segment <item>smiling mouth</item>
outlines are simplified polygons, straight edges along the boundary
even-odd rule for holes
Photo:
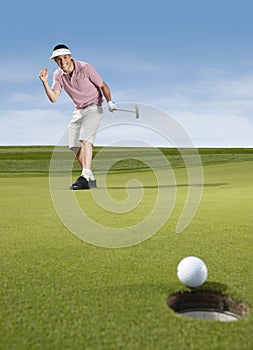
[[[61,66],[62,70],[65,72],[67,72],[69,69],[69,65],[67,64],[65,64]]]
[[[60,67],[65,73],[70,73],[73,69],[72,70],[72,66],[71,62],[64,62],[66,63],[62,63],[61,62]]]

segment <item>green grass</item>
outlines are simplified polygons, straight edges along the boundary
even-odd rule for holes
[[[0,172],[1,176],[8,176],[17,174],[25,176],[36,175],[48,175],[50,165],[50,161],[54,150],[54,146],[0,146]],[[148,169],[145,165],[137,159],[140,155],[140,148],[134,148],[106,147],[103,156],[103,160],[97,160],[96,169],[100,171],[105,167],[106,160],[110,160],[115,158],[124,159],[124,162],[120,161],[113,165],[113,171],[122,171],[126,172],[138,169]],[[232,148],[224,149],[218,148],[214,149],[206,148],[201,148],[199,152],[203,165],[212,164],[216,164],[246,160],[253,160],[253,151],[251,148],[231,149]],[[185,166],[180,151],[174,148],[161,148],[159,152],[168,158],[172,168]],[[141,154],[144,159],[153,159],[155,152],[150,148],[141,148]],[[100,151],[104,149],[103,147],[94,147],[94,159],[98,155]],[[69,152],[67,147],[58,147],[65,156],[65,152]],[[77,162],[74,161],[74,172],[80,171]],[[163,166],[164,159],[159,158],[157,166]]]
[[[141,244],[132,247],[117,249],[102,248],[83,242],[69,232],[60,220],[53,206],[49,190],[48,169],[53,147],[0,148],[1,168],[0,254],[1,264],[0,349],[36,350],[135,349],[166,349],[251,350],[253,346],[252,330],[253,326],[253,313],[239,321],[230,323],[191,320],[176,314],[166,306],[166,299],[172,293],[188,290],[177,279],[176,266],[184,256],[193,255],[203,258],[209,269],[208,281],[199,289],[223,292],[238,300],[247,302],[251,310],[253,305],[253,276],[252,261],[253,239],[252,231],[253,149],[204,149],[200,151],[204,166],[204,181],[203,194],[199,208],[191,223],[183,233],[176,234],[175,229],[187,195],[187,183],[186,172],[177,150],[162,150],[173,164],[177,185],[177,197],[175,207],[169,219],[156,235]],[[123,201],[126,197],[125,184],[133,176],[142,180],[144,185],[144,195],[140,210],[132,213],[131,221],[148,212],[157,193],[157,187],[152,185],[155,181],[152,172],[146,171],[143,163],[133,160],[133,154],[140,150],[130,150],[128,161],[116,164],[108,176],[108,183],[119,188],[111,188],[110,193],[115,200]],[[81,206],[96,220],[102,224],[115,225],[126,224],[130,219],[129,213],[123,214],[117,222],[117,214],[111,214],[95,206],[89,192],[82,191],[75,194]],[[98,184],[103,172],[102,166],[96,173]],[[115,156],[116,149],[106,153],[107,158]],[[152,152],[142,150],[152,157]],[[139,170],[134,169],[139,165]]]

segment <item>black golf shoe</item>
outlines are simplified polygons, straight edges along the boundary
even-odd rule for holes
[[[84,176],[80,176],[76,181],[76,182],[72,184],[69,188],[72,190],[83,190],[88,189],[95,188],[97,187],[96,182],[96,180],[87,180]]]
[[[96,188],[97,186],[95,178],[94,180],[89,179],[88,183],[89,185],[90,190],[92,188]]]

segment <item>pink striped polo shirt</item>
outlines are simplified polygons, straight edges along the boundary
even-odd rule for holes
[[[63,72],[63,70],[59,68],[54,72],[53,77],[52,89],[59,91],[63,88],[73,101],[77,109],[81,109],[86,107],[92,104],[102,105],[103,99],[102,94],[100,88],[103,82],[103,80],[97,72],[92,65],[86,62],[82,62],[77,60],[73,60],[75,68],[71,76]]]

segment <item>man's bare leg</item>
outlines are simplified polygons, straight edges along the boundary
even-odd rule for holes
[[[89,189],[97,187],[95,178],[91,170],[92,157],[93,153],[93,146],[90,142],[86,141],[82,141],[82,146],[79,148],[72,148],[72,149],[75,154],[78,161],[82,168],[82,173],[75,183],[73,183],[70,187],[71,190]]]
[[[92,157],[93,153],[93,144],[87,141],[82,141],[82,145],[79,151],[76,156],[78,161],[82,167],[82,175],[88,179],[86,180],[94,180],[94,178],[93,174],[91,170]]]
[[[93,146],[90,142],[84,141],[83,141],[81,146],[77,154],[76,153],[76,157],[79,163],[82,167],[83,168],[91,168],[92,157],[93,151]]]

